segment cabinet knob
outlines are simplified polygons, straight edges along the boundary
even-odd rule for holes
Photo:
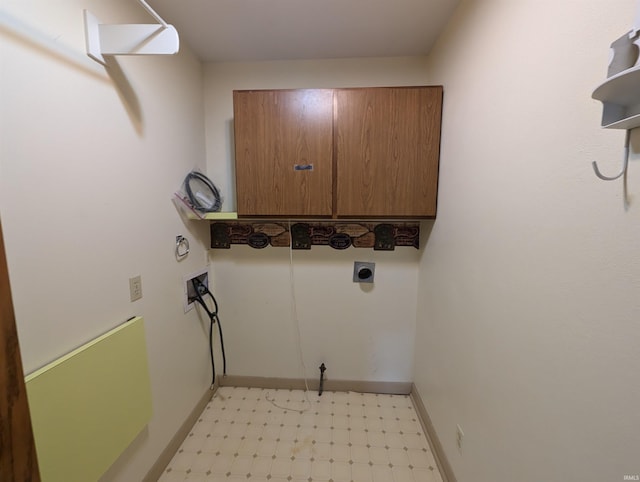
[[[294,164],[293,169],[294,167],[294,171],[311,171],[314,169],[313,164]]]

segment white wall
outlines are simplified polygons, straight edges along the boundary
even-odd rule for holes
[[[0,207],[22,354],[26,372],[32,371],[137,314],[145,318],[153,397],[153,418],[149,426],[110,474],[107,480],[140,481],[210,384],[207,338],[203,325],[194,311],[185,317],[182,305],[182,276],[206,266],[207,227],[181,221],[170,197],[190,168],[205,162],[203,89],[201,65],[186,48],[176,57],[118,57],[120,73],[115,66],[107,71],[84,55],[82,8],[88,8],[105,23],[147,22],[152,21],[134,1],[97,1],[51,2],[31,0],[3,3],[0,31]],[[179,264],[174,257],[175,235],[184,234],[191,240],[191,256]],[[129,302],[128,277],[142,275],[144,298],[134,303]],[[44,37],[44,47],[37,42]]]
[[[319,377],[318,367],[322,361],[328,366],[327,377],[332,379],[378,381],[411,381],[416,310],[418,251],[411,248],[399,248],[392,254],[352,248],[342,252],[323,247],[313,247],[309,252],[293,252],[295,288],[307,377]],[[243,246],[233,246],[230,250],[211,250],[211,258],[215,292],[219,300],[228,360],[228,374],[297,378],[302,374],[297,350],[296,327],[292,320],[288,249],[270,248],[258,250]],[[205,69],[205,88],[207,143],[207,172],[226,197],[223,210],[235,210],[232,123],[233,116],[232,93],[234,89],[306,88],[399,85],[424,85],[426,81],[425,58],[389,58],[304,61],[206,64]],[[372,291],[366,291],[352,281],[353,263],[357,261],[376,261],[376,281]]]
[[[421,260],[415,370],[415,381],[460,482],[556,482],[575,481],[596,482],[622,480],[625,474],[640,475],[640,399],[638,343],[640,336],[640,267],[637,241],[640,237],[640,137],[634,136],[628,186],[629,208],[623,205],[623,181],[607,183],[596,179],[589,163],[598,160],[603,171],[613,173],[619,170],[624,132],[600,130],[601,104],[591,99],[591,91],[606,78],[609,44],[632,26],[636,2],[596,0],[557,2],[533,0],[463,1],[429,59],[430,82],[443,84],[445,92],[438,216]],[[455,426],[459,423],[465,434],[462,455],[455,446]]]
[[[324,362],[327,367],[326,377],[331,379],[377,381],[411,381],[416,299],[418,251],[412,248],[399,248],[394,252],[375,252],[371,250],[351,248],[340,252],[328,247],[315,246],[309,251],[293,251],[293,272],[297,310],[307,377],[314,379],[319,377],[318,367]],[[300,378],[303,374],[299,358],[296,325],[293,320],[289,257],[289,250],[285,248],[268,248],[256,250],[247,246],[234,246],[229,250],[216,250],[211,254],[215,293],[220,305],[220,314],[223,325],[229,374],[271,377]],[[355,260],[376,262],[375,283],[371,287],[352,282],[353,264]]]

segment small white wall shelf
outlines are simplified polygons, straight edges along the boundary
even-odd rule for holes
[[[640,57],[639,53],[640,35],[640,0],[632,29],[611,43],[612,56],[608,67],[607,80],[597,87],[592,94],[593,98],[603,103],[603,113],[601,125],[604,128],[620,129],[629,130],[640,126]]]
[[[167,23],[143,0],[137,0],[159,24],[104,24],[88,11],[84,9],[85,34],[87,55],[94,60],[106,66],[105,56],[124,55],[173,55],[179,51],[179,37],[175,28]]]
[[[591,97],[603,103],[603,112],[601,124],[602,128],[625,129],[625,140],[622,168],[615,176],[608,176],[601,173],[596,162],[592,162],[593,171],[600,180],[612,181],[622,177],[626,178],[629,159],[629,147],[631,130],[640,126],[640,0],[634,24],[631,30],[612,42],[611,46],[612,54],[607,73],[607,80],[597,87]]]
[[[606,81],[596,88],[592,95],[593,98],[602,102],[603,106],[602,127],[604,128],[623,129],[627,130],[640,126],[640,66],[635,66],[610,77]]]

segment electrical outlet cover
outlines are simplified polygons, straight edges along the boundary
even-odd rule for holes
[[[464,436],[464,433],[461,428],[460,425],[456,425],[456,441],[457,447],[460,452],[462,452]]]
[[[130,297],[131,302],[138,300],[142,298],[142,287],[141,276],[139,275],[129,279]]]

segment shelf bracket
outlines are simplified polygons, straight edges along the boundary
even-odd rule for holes
[[[179,37],[175,28],[167,23],[143,0],[137,0],[159,24],[103,24],[92,14],[88,10],[84,10],[85,37],[87,55],[94,60],[106,66],[105,56],[124,55],[173,55],[179,51]]]
[[[622,169],[620,173],[614,176],[606,176],[601,173],[595,161],[592,162],[592,166],[597,177],[602,180],[609,181],[615,180],[621,177],[626,174],[628,166],[629,156],[629,150],[630,134],[631,130],[626,130],[625,138],[624,151],[623,164]]]

